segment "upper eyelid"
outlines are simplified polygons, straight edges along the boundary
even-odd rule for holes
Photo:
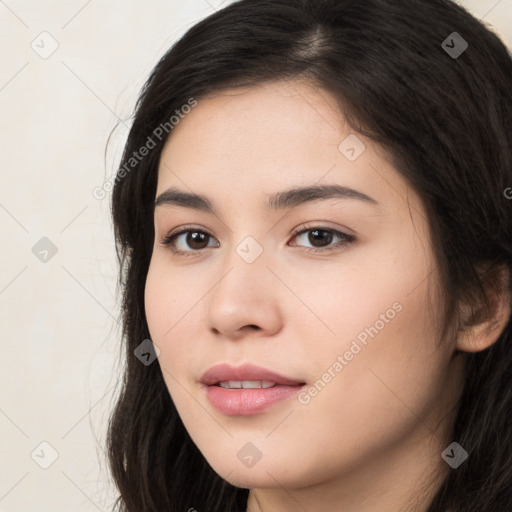
[[[318,220],[316,221],[306,221],[301,223],[291,231],[290,235],[296,235],[303,231],[306,231],[316,229],[328,231],[336,231],[349,236],[356,236],[353,230],[343,226],[339,227],[328,226],[327,223],[332,221],[324,221]],[[191,224],[185,224],[174,230],[165,230],[165,236],[172,236],[189,231],[194,231],[203,232],[215,238],[216,238],[208,228],[201,227]]]
[[[344,228],[336,228],[323,225],[319,224],[314,224],[310,226],[304,223],[292,231],[293,232],[289,235],[294,237],[305,232],[313,230],[329,231],[338,233],[345,236],[350,237],[354,237],[354,235],[350,233],[348,229]],[[185,233],[192,232],[199,232],[207,234],[209,236],[217,239],[208,229],[185,225],[175,231],[171,231],[163,235],[161,238],[168,238],[177,236]]]
[[[357,240],[355,236],[342,230],[318,224],[306,225],[309,223],[303,223],[293,230],[290,236],[293,239],[309,231],[315,230],[331,232],[336,236],[342,238],[341,242],[351,243]],[[160,242],[166,245],[172,245],[175,239],[185,234],[192,232],[200,232],[205,234],[209,237],[214,238],[220,244],[216,237],[210,233],[207,229],[184,225],[175,232],[172,231],[160,238]],[[200,252],[208,248],[194,250],[182,251],[189,253]],[[329,246],[328,246],[323,250],[329,250]],[[323,249],[319,248],[320,252]]]

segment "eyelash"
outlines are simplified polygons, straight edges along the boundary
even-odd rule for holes
[[[332,228],[328,228],[320,226],[306,227],[302,224],[292,235],[292,239],[310,231],[319,231],[328,233],[338,237],[342,240],[332,247],[322,248],[302,248],[303,251],[307,253],[326,253],[338,249],[355,241],[355,237],[339,231]],[[186,226],[178,232],[169,234],[160,239],[160,243],[168,248],[174,255],[181,256],[194,256],[206,249],[186,251],[179,250],[174,248],[174,242],[177,237],[192,232],[205,234],[209,237],[214,238],[208,232],[195,228],[192,226]]]

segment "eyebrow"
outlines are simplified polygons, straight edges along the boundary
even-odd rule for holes
[[[365,194],[351,188],[334,184],[333,185],[311,186],[282,191],[270,196],[266,207],[267,211],[289,209],[297,207],[301,205],[315,201],[331,199],[355,199],[375,206],[380,205],[376,200]],[[215,210],[210,200],[205,196],[183,191],[175,187],[171,187],[160,194],[156,199],[154,204],[155,208],[162,205],[175,205],[195,209],[209,213],[216,214]]]

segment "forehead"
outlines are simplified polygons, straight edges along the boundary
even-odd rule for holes
[[[197,104],[173,129],[163,150],[160,161],[157,195],[173,185],[198,193],[206,192],[209,196],[229,193],[244,196],[258,190],[265,190],[268,194],[294,186],[301,187],[319,184],[335,183],[358,190],[372,197],[380,196],[386,202],[395,203],[411,194],[407,185],[385,156],[383,151],[370,140],[358,134],[346,123],[336,100],[327,92],[304,82],[283,81],[262,84],[249,88],[225,90],[198,100]]]
[[[167,147],[183,137],[190,139],[194,135],[194,149],[198,150],[212,141],[225,147],[237,147],[248,152],[251,148],[260,149],[263,145],[270,150],[283,144],[283,137],[288,138],[286,148],[295,147],[300,148],[299,142],[304,142],[304,136],[313,143],[322,139],[324,149],[327,144],[337,142],[341,131],[347,131],[343,117],[333,97],[326,92],[316,89],[312,85],[300,82],[283,81],[265,83],[249,87],[224,90],[198,100],[197,106],[181,120],[171,133]]]

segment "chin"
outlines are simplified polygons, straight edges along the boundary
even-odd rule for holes
[[[273,488],[281,486],[287,488],[299,488],[311,484],[311,475],[309,472],[300,470],[299,474],[294,473],[290,473],[290,464],[282,464],[281,461],[270,459],[264,462],[262,457],[253,467],[245,467],[236,457],[231,462],[225,459],[213,464],[209,463],[213,470],[222,478],[235,487],[246,488]]]
[[[236,487],[249,489],[254,488],[271,488],[277,486],[276,480],[269,475],[275,474],[271,470],[268,474],[263,467],[258,470],[255,468],[234,468],[230,467],[226,472],[220,472],[216,471],[218,475],[230,484]]]

